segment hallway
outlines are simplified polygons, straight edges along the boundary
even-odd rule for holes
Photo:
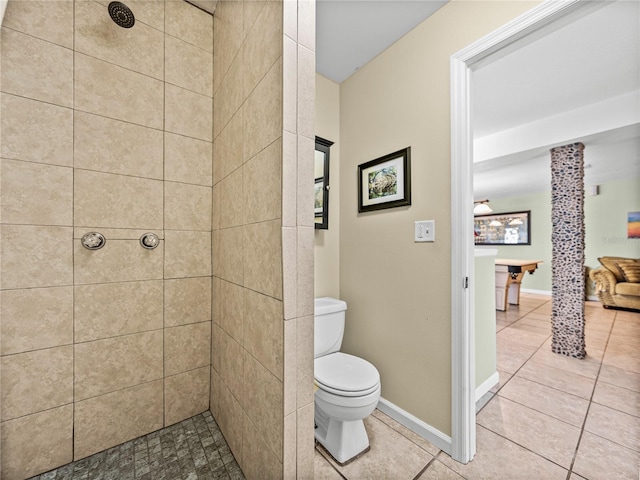
[[[640,313],[603,309],[598,302],[586,302],[586,342],[588,355],[585,360],[578,360],[550,353],[551,335],[550,329],[551,297],[522,293],[520,306],[510,306],[506,312],[497,312],[497,358],[500,383],[480,400],[477,421],[477,455],[467,466],[455,462],[446,454],[377,410],[366,422],[372,447],[368,454],[344,467],[339,467],[325,456],[320,447],[316,448],[315,479],[418,479],[422,480],[535,479],[582,480],[637,479],[640,465]]]

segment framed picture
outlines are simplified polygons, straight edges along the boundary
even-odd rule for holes
[[[401,150],[381,157],[358,166],[358,212],[365,212],[402,206],[411,205],[410,176],[410,154],[411,146]]]
[[[521,212],[493,213],[488,215],[479,215],[474,217],[474,237],[476,245],[531,245],[531,237],[530,230],[531,226],[530,219],[531,211],[523,211]]]
[[[324,177],[320,177],[315,179],[314,200],[314,209],[315,217],[322,217],[324,210]]]

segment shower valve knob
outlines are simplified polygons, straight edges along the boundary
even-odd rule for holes
[[[155,249],[159,244],[159,238],[156,234],[152,233],[145,233],[140,239],[140,243],[144,248],[149,249]]]
[[[106,241],[105,237],[101,234],[97,232],[88,232],[81,238],[81,242],[84,247],[90,250],[97,250],[105,246]]]

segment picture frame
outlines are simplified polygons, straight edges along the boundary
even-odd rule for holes
[[[314,213],[315,217],[322,217],[324,212],[324,191],[325,193],[324,184],[324,177],[320,177],[315,179],[314,193]]]
[[[495,213],[484,215],[478,215],[474,217],[474,233],[475,245],[531,245],[531,210],[515,212]]]
[[[410,176],[411,146],[367,162],[358,166],[358,212],[361,213],[403,206],[411,205],[411,180]]]

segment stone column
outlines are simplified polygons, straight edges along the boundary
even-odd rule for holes
[[[581,359],[585,357],[585,309],[584,304],[585,286],[584,263],[585,234],[584,219],[584,167],[583,156],[584,146],[581,142],[551,149],[552,223],[552,352]]]

